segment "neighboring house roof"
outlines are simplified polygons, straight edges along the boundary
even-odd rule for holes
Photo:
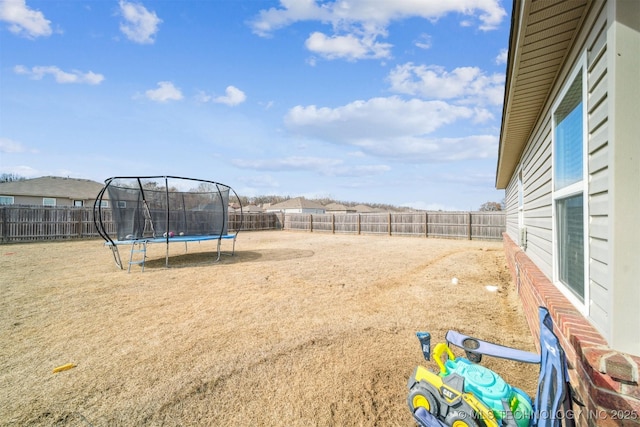
[[[342,204],[338,203],[330,203],[326,205],[325,204],[325,209],[329,211],[343,211],[352,210],[352,208],[350,208]]]
[[[308,200],[303,197],[299,197],[287,200],[280,203],[274,204],[269,207],[269,210],[274,210],[295,209],[318,209],[325,210],[325,207],[318,203]]]
[[[85,179],[80,179],[48,176],[25,180],[0,183],[0,194],[8,196],[27,196],[78,199],[86,200],[95,199],[99,192],[105,185],[98,182]]]
[[[258,206],[254,205],[243,206],[243,212],[248,213],[262,213],[263,211],[263,209]]]
[[[353,208],[356,212],[361,213],[372,213],[376,211],[372,208],[366,205],[361,204],[359,205],[358,205]]]
[[[574,0],[552,3],[541,1],[526,2],[514,1],[507,68],[505,96],[503,110],[496,178],[496,188],[502,189],[506,188],[514,172],[527,141],[550,93],[552,86],[574,43],[579,28],[593,2],[586,0]]]

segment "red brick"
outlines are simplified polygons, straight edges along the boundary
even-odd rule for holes
[[[596,388],[594,392],[595,401],[604,409],[611,410],[626,410],[630,411],[630,414],[636,414],[640,418],[640,400],[634,399],[620,394],[607,391],[601,388]]]
[[[632,411],[640,418],[640,387],[629,382],[635,378],[640,367],[640,357],[619,355],[608,347],[602,335],[579,312],[515,243],[505,233],[503,241],[507,260],[514,281],[518,285],[518,294],[522,302],[526,318],[533,336],[537,339],[539,335],[538,322],[538,306],[547,306],[554,320],[556,332],[570,363],[576,368],[570,370],[571,381],[582,400],[587,405],[578,425],[603,426],[623,426],[627,425],[640,426],[640,420],[617,420],[611,417],[597,419],[588,415],[598,414],[605,408]],[[609,371],[626,382],[617,381],[609,375],[599,371]],[[519,271],[519,278],[516,274],[516,267]]]
[[[584,348],[582,351],[582,360],[584,364],[589,365],[597,370],[601,369],[600,368],[601,362],[602,357],[612,353],[612,350],[608,348]]]
[[[615,379],[629,383],[638,384],[638,366],[630,359],[619,353],[614,353],[614,354],[606,356],[604,361],[606,369],[606,373]]]
[[[626,395],[633,398],[640,400],[640,387],[636,385],[622,384],[621,385],[621,390],[622,394]]]

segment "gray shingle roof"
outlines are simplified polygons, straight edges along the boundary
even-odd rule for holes
[[[324,210],[324,206],[320,204],[306,199],[302,197],[298,197],[296,198],[287,200],[283,202],[275,204],[269,207],[269,209],[320,209]]]
[[[85,179],[80,179],[49,176],[25,180],[0,183],[0,194],[10,196],[36,196],[65,198],[84,199],[95,199],[99,192],[104,186],[102,183]]]

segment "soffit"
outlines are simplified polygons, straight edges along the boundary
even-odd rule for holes
[[[577,33],[588,9],[589,0],[552,1],[548,0],[514,0],[509,49],[509,55],[496,178],[496,188],[502,189],[506,188],[535,125],[547,100],[553,84],[572,46]]]

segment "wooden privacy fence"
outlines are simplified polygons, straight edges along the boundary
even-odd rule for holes
[[[282,229],[357,234],[374,234],[418,236],[462,239],[501,240],[505,227],[505,212],[439,212],[354,214],[295,214],[269,213],[229,214],[229,230],[234,231],[241,227],[241,231]],[[0,243],[15,242],[91,238],[100,237],[93,222],[93,209],[88,207],[53,207],[8,205],[0,207]],[[115,233],[110,210],[104,210],[102,219],[108,233]]]
[[[93,208],[83,207],[53,207],[11,205],[7,206],[0,206],[0,243],[15,242],[91,238],[100,237],[95,227],[93,216]],[[273,213],[249,214],[240,215],[231,213],[229,217],[228,229],[236,232],[242,221],[241,230],[264,230],[281,228],[281,221],[277,214]],[[110,210],[104,210],[102,219],[107,232],[115,234],[115,229],[112,219]]]
[[[286,214],[284,218],[284,230],[300,230],[338,233],[399,235],[433,237],[461,239],[496,240],[502,240],[502,234],[506,228],[505,212],[438,212],[400,213],[350,214]]]

